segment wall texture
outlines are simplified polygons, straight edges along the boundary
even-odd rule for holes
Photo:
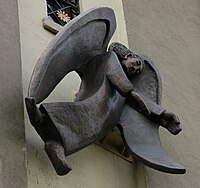
[[[0,0],[0,19],[1,17],[0,26],[0,128],[0,186],[2,188],[23,188],[27,187],[26,166],[25,145],[25,141],[23,111],[23,98],[22,94],[21,71],[20,46],[19,29],[19,22],[17,4],[17,0]]]
[[[128,0],[123,2],[127,26],[128,38],[130,48],[136,52],[148,55],[157,65],[161,74],[163,82],[163,106],[179,115],[183,126],[183,131],[177,136],[172,136],[165,130],[161,129],[161,139],[165,148],[172,157],[187,168],[187,173],[184,175],[169,175],[147,168],[148,178],[148,184],[150,188],[162,187],[165,188],[184,188],[188,187],[197,188],[200,184],[200,179],[198,178],[200,174],[200,165],[199,161],[200,155],[199,143],[200,141],[199,137],[200,131],[199,123],[200,117],[199,113],[200,105],[200,89],[199,85],[200,75],[200,55],[199,51],[200,47],[200,0],[194,0],[165,1],[157,0],[153,1],[143,0]]]
[[[110,7],[114,10],[117,22],[117,28],[115,33],[111,41],[116,41],[121,42],[126,45],[128,45],[127,33],[126,29],[126,25],[124,15],[124,11],[123,7],[122,0],[114,0],[116,1],[110,0],[80,0],[81,6],[82,11],[88,10],[90,8],[99,7],[101,6],[106,7]]]

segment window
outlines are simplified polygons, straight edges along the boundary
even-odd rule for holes
[[[69,21],[75,17],[80,14],[79,1],[80,0],[47,0],[47,5],[48,17],[51,19],[55,22],[63,26],[69,22]]]

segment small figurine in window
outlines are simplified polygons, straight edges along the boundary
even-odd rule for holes
[[[51,18],[54,22],[59,24],[63,26],[69,22],[69,21],[75,17],[80,14],[79,5],[79,1],[75,0],[47,0],[47,9],[49,18]]]

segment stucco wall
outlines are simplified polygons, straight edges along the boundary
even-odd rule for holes
[[[0,66],[0,188],[23,188],[27,187],[26,166],[26,160],[25,139],[23,115],[23,98],[22,94],[21,71],[20,49],[19,30],[19,23],[18,16],[17,1],[13,0],[8,0],[6,1],[0,0]]]
[[[56,188],[57,187],[62,188],[66,187],[75,188],[87,188],[91,187],[100,188],[107,187],[112,188],[122,188],[120,187],[133,188],[140,184],[141,188],[146,186],[145,177],[141,167],[136,168],[138,164],[135,164],[135,167],[130,163],[95,145],[93,145],[67,158],[68,162],[72,165],[73,170],[69,175],[62,177],[57,176],[43,148],[43,143],[30,124],[28,120],[26,112],[25,111],[26,133],[28,169],[28,187],[32,188],[39,187],[43,188],[48,187]],[[32,71],[37,60],[53,36],[47,31],[42,28],[42,18],[46,16],[46,6],[44,1],[38,0],[33,1],[31,0],[19,0],[20,26],[22,59],[23,69],[23,80],[24,96],[28,95],[27,94],[28,83],[30,79]],[[52,102],[61,101],[72,101],[79,86],[80,80],[73,72],[63,80],[47,100]],[[82,2],[82,10],[86,10],[94,4],[97,6],[101,5],[113,7],[117,10],[117,17],[120,18],[118,25],[122,27],[123,26],[122,30],[117,32],[115,39],[124,43],[127,44],[127,40],[126,29],[124,25],[123,12],[121,7],[122,3],[120,0],[116,2],[110,1],[100,1],[86,1]]]
[[[157,65],[161,74],[163,82],[163,106],[179,115],[183,126],[183,131],[177,136],[172,136],[165,130],[161,128],[161,139],[164,146],[170,155],[180,163],[184,165],[187,169],[186,175],[169,175],[147,168],[148,176],[148,184],[150,188],[162,187],[163,188],[187,188],[185,187],[198,188],[200,185],[200,165],[199,161],[200,155],[199,143],[200,141],[199,137],[200,131],[199,125],[200,115],[200,89],[199,85],[200,75],[200,55],[199,51],[200,47],[200,0],[162,1],[158,0],[154,1],[139,0],[128,0],[123,1],[127,26],[129,46],[134,51],[148,55]]]
[[[116,41],[121,42],[126,45],[128,45],[128,43],[126,27],[124,16],[124,11],[123,7],[122,0],[114,0],[116,1],[110,0],[80,0],[80,3],[82,11],[83,11],[87,10],[91,8],[103,6],[104,7],[109,7],[113,9],[114,10],[117,22],[117,28],[115,33],[111,40],[112,41]]]

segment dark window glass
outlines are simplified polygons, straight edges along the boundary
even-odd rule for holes
[[[47,9],[49,18],[50,18],[55,22],[63,26],[69,21],[79,14],[80,14],[79,4],[79,0],[47,0]]]

